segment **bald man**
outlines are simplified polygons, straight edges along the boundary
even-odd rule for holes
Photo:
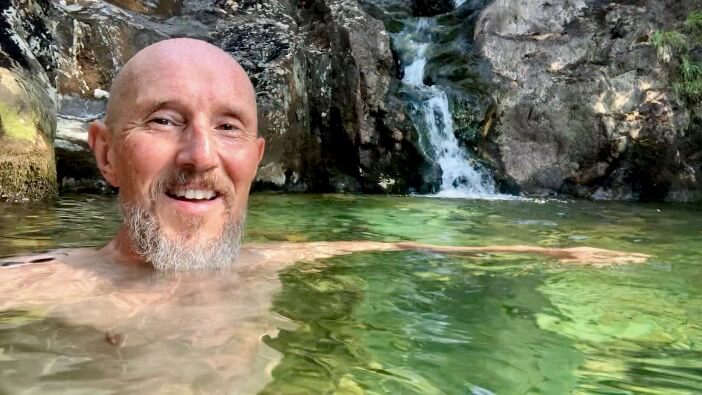
[[[646,255],[589,248],[550,249],[526,246],[450,247],[425,245],[409,242],[387,243],[364,241],[258,244],[241,247],[249,190],[264,152],[265,141],[257,135],[257,112],[254,88],[243,69],[227,53],[207,43],[191,39],[171,39],[154,44],[140,51],[123,67],[113,84],[104,122],[96,121],[89,126],[89,143],[94,152],[100,172],[109,183],[119,189],[119,199],[124,221],[115,238],[102,249],[65,249],[46,254],[0,260],[0,292],[5,296],[0,302],[0,311],[41,311],[44,317],[56,317],[76,325],[85,325],[107,334],[104,341],[119,347],[128,344],[146,345],[163,336],[191,336],[195,351],[221,339],[222,334],[215,331],[224,325],[238,334],[238,361],[212,362],[210,367],[228,379],[253,377],[252,390],[267,379],[251,373],[252,361],[261,356],[260,335],[276,330],[269,313],[272,296],[278,287],[276,272],[285,265],[363,251],[428,250],[443,253],[512,252],[547,255],[563,262],[595,265],[646,261]],[[195,299],[197,307],[184,320],[182,303]],[[177,375],[164,380],[171,383],[188,379]],[[212,356],[203,351],[203,361]],[[275,364],[276,358],[270,356],[268,363]],[[250,321],[238,319],[243,313]]]

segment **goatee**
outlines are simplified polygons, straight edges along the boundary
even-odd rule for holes
[[[199,174],[181,169],[175,169],[166,172],[156,179],[150,192],[150,207],[123,201],[121,207],[133,250],[156,269],[162,271],[187,271],[220,270],[230,268],[237,260],[242,242],[245,219],[245,209],[241,212],[233,212],[232,205],[225,194],[221,197],[226,207],[226,216],[231,218],[222,225],[219,237],[193,243],[202,227],[203,217],[178,216],[183,235],[172,238],[167,237],[157,215],[156,201],[168,191],[196,183],[214,191],[223,191],[227,189],[214,174]]]
[[[243,214],[236,215],[234,219],[225,223],[219,237],[206,241],[193,243],[185,237],[173,239],[168,238],[162,230],[158,218],[149,210],[141,207],[123,205],[124,221],[135,252],[159,271],[186,271],[225,270],[232,267],[236,263],[241,247],[245,219]]]

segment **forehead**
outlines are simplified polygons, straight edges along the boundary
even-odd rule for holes
[[[190,59],[187,55],[173,56],[165,54],[136,65],[133,71],[134,105],[138,107],[151,105],[155,102],[177,101],[200,111],[207,110],[211,111],[236,110],[235,112],[255,117],[256,111],[255,94],[246,74],[229,56],[205,56],[193,53]]]

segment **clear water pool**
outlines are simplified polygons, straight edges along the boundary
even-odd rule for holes
[[[572,202],[485,201],[373,196],[256,194],[251,198],[247,241],[408,240],[447,245],[521,244],[564,247],[583,245],[648,253],[654,256],[647,264],[600,268],[565,266],[547,258],[515,254],[485,254],[457,256],[415,252],[362,253],[314,262],[301,262],[283,271],[278,278],[234,283],[209,279],[206,291],[202,285],[183,285],[191,294],[175,303],[144,302],[138,313],[113,325],[120,328],[116,336],[90,324],[88,309],[108,311],[123,302],[93,299],[55,307],[0,310],[0,393],[167,393],[364,394],[387,393],[402,394],[702,394],[702,206],[688,205]],[[114,196],[67,196],[44,206],[0,204],[0,256],[64,247],[98,246],[108,241],[120,222]],[[109,286],[159,292],[173,281],[141,274]],[[214,288],[227,298],[208,299]],[[1,295],[0,300],[12,301],[13,295]],[[140,304],[139,297],[127,303]]]

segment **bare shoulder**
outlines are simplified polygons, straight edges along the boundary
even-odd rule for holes
[[[37,306],[54,305],[79,295],[84,295],[92,288],[94,282],[86,275],[88,264],[96,254],[93,249],[61,249],[37,254],[0,258],[0,294],[12,296],[0,299],[0,311],[15,308],[23,308],[27,306]]]
[[[92,258],[97,256],[97,251],[89,248],[80,248],[76,249],[59,249],[35,254],[23,255],[8,257],[0,257],[0,274],[2,271],[17,270],[21,268],[43,266],[48,266],[65,264],[71,261],[82,261],[87,258]]]
[[[30,265],[47,264],[51,262],[58,262],[62,254],[57,252],[53,251],[49,252],[37,254],[0,258],[0,270],[5,269],[15,269],[21,267],[25,267]]]

